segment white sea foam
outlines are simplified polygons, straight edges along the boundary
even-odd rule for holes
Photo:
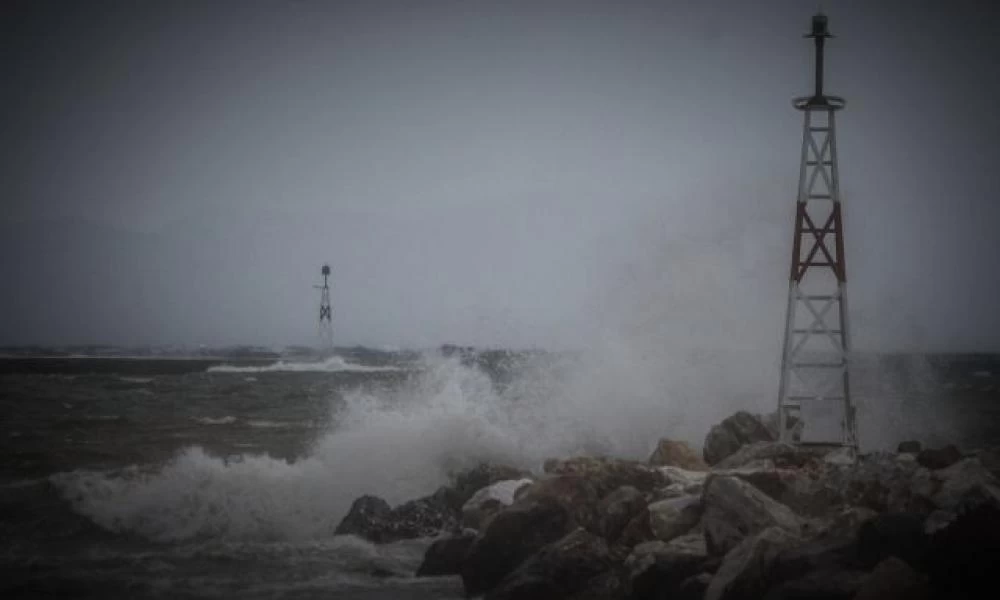
[[[227,425],[236,422],[236,417],[227,415],[222,417],[192,417],[192,420],[203,425]]]
[[[270,429],[295,427],[297,423],[289,422],[284,422],[265,420],[247,420],[247,425],[254,428],[265,428]]]
[[[292,362],[280,361],[266,366],[250,366],[218,365],[207,368],[207,372],[242,373],[289,372],[375,372],[386,371],[400,371],[400,367],[386,366],[369,366],[348,362],[342,357],[334,356],[326,360],[311,362]]]
[[[213,456],[196,447],[185,449],[158,470],[112,474],[82,471],[58,475],[53,479],[78,511],[107,529],[137,533],[155,540],[170,541],[204,537],[228,539],[321,539],[330,536],[354,499],[363,494],[377,494],[393,504],[425,495],[447,482],[449,472],[490,460],[538,470],[545,458],[591,452],[644,459],[659,436],[684,437],[684,410],[671,405],[659,379],[642,379],[631,357],[623,354],[618,360],[545,362],[525,366],[525,372],[498,393],[485,373],[454,360],[429,356],[417,375],[392,392],[351,392],[335,408],[332,429],[317,440],[306,456],[292,462],[249,453],[227,458]],[[632,381],[631,389],[620,385],[621,381]]]

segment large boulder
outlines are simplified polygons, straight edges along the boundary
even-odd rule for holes
[[[1000,571],[1000,507],[992,504],[981,504],[964,512],[946,527],[934,533],[931,539],[927,573],[936,598],[974,598],[983,596],[981,590],[995,588],[997,575]]]
[[[573,525],[582,526],[595,533],[599,534],[598,503],[601,497],[593,481],[586,476],[574,474],[550,476],[536,481],[519,489],[516,494],[517,498],[516,502],[527,501],[538,499],[551,500],[563,506],[573,521]]]
[[[480,530],[486,525],[487,521],[501,509],[512,504],[518,491],[525,486],[532,483],[532,479],[522,478],[524,479],[498,481],[476,492],[462,507],[462,526],[469,529]]]
[[[765,600],[851,600],[869,576],[865,571],[845,569],[825,569],[804,574],[797,578],[780,584],[771,588],[765,595],[756,597]]]
[[[650,525],[650,514],[648,508],[644,505],[634,517],[627,524],[613,546],[612,551],[616,558],[622,559],[629,555],[633,548],[642,543],[656,540]]]
[[[597,506],[596,517],[596,529],[609,543],[613,543],[619,538],[629,522],[647,506],[645,495],[632,486],[622,486],[601,499]]]
[[[860,458],[856,465],[848,468],[830,468],[823,474],[822,482],[826,489],[840,496],[839,500],[843,505],[864,507],[880,512],[917,512],[928,514],[935,508],[931,499],[936,485],[930,471],[916,463],[909,455],[875,453]]]
[[[392,507],[382,498],[371,495],[363,495],[354,501],[347,514],[341,521],[335,530],[335,535],[355,535],[378,543],[383,537],[385,532],[391,529]]]
[[[669,542],[655,541],[643,543],[635,547],[625,562],[625,569],[628,574],[627,591],[629,600],[650,600],[662,598],[673,598],[678,595],[684,583],[690,578],[698,575],[711,567],[711,559],[707,554],[703,535],[692,534],[673,539]]]
[[[869,520],[875,517],[878,513],[870,508],[862,507],[855,507],[851,506],[842,508],[838,511],[829,517],[825,527],[821,530],[821,534],[847,537],[852,539],[856,537],[862,525]]]
[[[735,476],[711,476],[707,482],[703,495],[704,511],[702,521],[709,552],[714,555],[726,554],[746,537],[775,526],[797,535],[801,532],[802,521],[786,506],[777,502],[750,484]]]
[[[857,560],[857,549],[853,537],[846,535],[825,535],[803,541],[789,546],[779,551],[770,563],[767,573],[767,578],[769,586],[775,586],[801,578],[805,573],[821,572],[828,573],[861,570]]]
[[[495,515],[469,549],[461,566],[461,574],[466,593],[471,596],[480,594],[494,587],[523,561],[546,545],[560,539],[577,526],[567,508],[553,497],[539,496],[531,498],[522,498]]]
[[[423,560],[416,573],[416,577],[431,576],[451,575],[460,574],[461,566],[465,556],[475,539],[474,535],[464,534],[459,536],[444,538],[437,540],[427,549]]]
[[[703,600],[713,577],[712,573],[705,572],[685,579],[681,584],[678,589],[676,594],[670,597],[670,600]]]
[[[671,483],[658,468],[648,466],[636,461],[602,457],[581,456],[567,459],[548,459],[543,466],[545,473],[553,475],[572,475],[584,477],[593,485],[599,498],[625,485],[631,486],[642,492],[647,493]]]
[[[452,483],[451,487],[456,493],[457,509],[459,509],[478,491],[500,481],[519,480],[530,477],[530,472],[506,465],[487,463],[480,463],[476,467],[462,471],[451,473]]]
[[[661,494],[668,489],[673,488],[680,492],[678,495],[694,493],[700,493],[707,478],[709,473],[702,471],[694,471],[672,466],[663,466],[657,469],[665,479],[670,483],[666,488],[662,488],[656,491]]]
[[[941,448],[933,449],[929,448],[921,450],[917,455],[917,462],[922,466],[929,469],[934,470],[947,468],[962,459],[962,454],[956,446],[950,444]]]
[[[829,453],[832,449],[821,447],[799,446],[777,441],[758,441],[743,445],[739,449],[720,460],[713,466],[717,469],[733,469],[753,464],[759,464],[763,463],[778,468],[801,468],[809,466],[815,467],[819,465],[823,457]]]
[[[721,471],[720,474],[729,474],[747,482],[774,500],[787,506],[800,515],[812,517],[828,516],[842,501],[840,492],[827,486],[821,473],[810,472],[800,469],[780,468],[770,469],[745,469],[726,471]]]
[[[1000,503],[1000,484],[991,472],[983,466],[978,458],[966,458],[934,472],[931,476],[937,485],[933,486],[933,495],[931,499],[935,506],[941,509],[952,511],[969,508],[982,503]]]
[[[662,500],[648,505],[650,528],[656,539],[666,542],[685,534],[695,527],[701,518],[702,510],[701,496],[696,495],[690,495],[677,498]]]
[[[714,577],[709,584],[704,596],[704,600],[748,600],[762,598],[771,583],[767,576],[770,567],[781,551],[799,542],[798,536],[782,527],[767,527],[744,539],[727,553]]]
[[[996,478],[1000,479],[1000,446],[993,446],[976,452],[976,456],[982,465],[993,474]]]
[[[867,579],[863,583],[855,596],[853,600],[930,600],[931,591],[926,576],[918,572],[905,562],[895,557],[890,557],[878,564]]]
[[[690,445],[682,441],[675,441],[664,438],[659,440],[656,447],[648,461],[651,466],[672,466],[695,471],[707,471],[708,467],[702,458]]]
[[[486,593],[485,600],[557,600],[565,598],[586,586],[588,581],[611,568],[607,544],[603,539],[579,528],[545,547],[523,562],[494,588]]]
[[[924,515],[917,513],[884,513],[866,521],[860,528],[857,539],[857,562],[862,569],[871,569],[888,557],[894,556],[905,561],[917,569],[923,569],[926,563],[930,540],[924,530]]]
[[[384,500],[375,496],[365,495],[357,499],[335,530],[336,535],[355,535],[376,543],[386,543],[406,539],[435,536],[443,531],[458,531],[458,514],[453,507],[448,488],[441,488],[435,494],[391,508]]]
[[[625,600],[625,583],[620,568],[613,568],[588,580],[581,589],[570,595],[568,600]]]
[[[770,442],[776,439],[772,432],[760,418],[744,411],[740,411],[726,418],[719,424],[712,427],[706,437],[703,450],[703,456],[706,463],[713,466],[730,455],[736,452],[744,445],[756,442]]]

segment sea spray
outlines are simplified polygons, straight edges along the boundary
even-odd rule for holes
[[[299,362],[279,361],[275,363],[263,366],[240,366],[223,364],[209,367],[206,372],[231,373],[269,373],[292,372],[377,372],[400,371],[401,367],[391,366],[376,366],[364,365],[350,362],[339,356],[334,356],[322,361],[306,362]]]
[[[301,457],[288,461],[257,453],[218,458],[199,447],[184,448],[165,464],[153,470],[108,473],[81,471],[57,475],[52,479],[77,510],[111,531],[136,533],[152,540],[171,541],[205,537],[231,539],[296,539],[329,537],[355,498],[363,494],[376,494],[395,504],[431,493],[455,472],[488,460],[538,471],[546,458],[582,454],[604,454],[644,460],[660,436],[671,435],[685,440],[703,436],[705,429],[692,430],[716,390],[710,386],[708,396],[685,387],[684,362],[655,364],[633,347],[608,343],[604,352],[569,356],[539,355],[512,366],[505,385],[499,386],[473,362],[432,354],[426,355],[416,371],[395,388],[346,390],[340,402],[333,402],[331,424]],[[680,385],[669,385],[674,372]]]

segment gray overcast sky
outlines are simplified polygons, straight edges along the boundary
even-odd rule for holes
[[[424,1],[55,2],[29,0],[4,3],[2,27],[2,231],[0,343],[314,343],[319,265],[331,262],[336,343],[413,346],[447,343],[556,347],[583,347],[609,337],[647,336],[651,344],[780,349],[802,122],[789,100],[811,90],[812,41],[803,39],[816,2],[576,1]],[[1000,350],[998,206],[997,8],[982,2],[878,2],[825,1],[834,35],[828,49],[827,88],[849,100],[838,122],[851,312],[857,349]]]

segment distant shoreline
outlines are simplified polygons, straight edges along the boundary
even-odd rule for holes
[[[220,365],[249,366],[266,365],[278,362],[281,358],[252,358],[153,356],[22,356],[0,355],[0,374],[116,374],[123,375],[146,374],[178,374],[204,372],[210,367]]]

